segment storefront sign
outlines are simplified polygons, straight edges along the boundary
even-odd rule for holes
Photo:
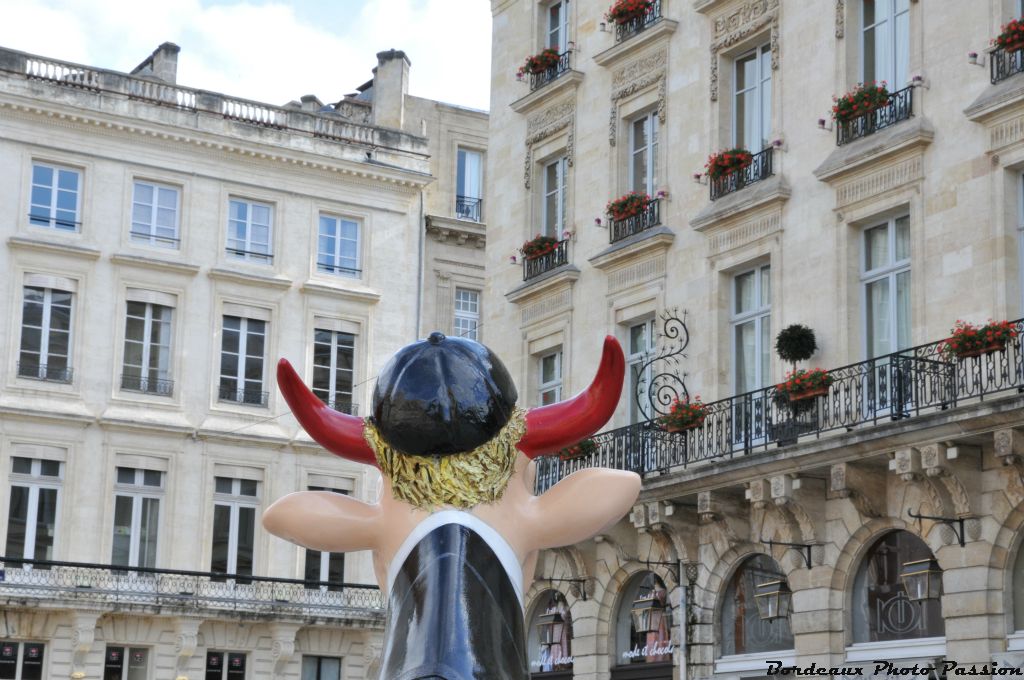
[[[631,650],[623,652],[622,655],[627,662],[635,658],[670,655],[674,652],[674,644],[670,639],[668,641],[657,641],[645,645],[641,647],[636,646]]]
[[[560,656],[555,658],[546,657],[539,660],[531,661],[531,668],[538,669],[557,667],[571,667],[574,662],[574,657],[570,656]]]

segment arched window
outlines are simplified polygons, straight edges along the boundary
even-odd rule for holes
[[[905,564],[934,558],[928,546],[919,538],[908,532],[900,530],[885,534],[870,548],[860,564],[854,582],[852,602],[853,634],[855,643],[937,637],[946,634],[939,599],[910,600],[899,574]]]
[[[633,577],[623,590],[615,615],[616,651],[615,665],[620,668],[637,664],[665,665],[668,669],[666,677],[670,678],[674,647],[672,636],[673,618],[666,585],[658,575],[652,572],[643,572]],[[613,668],[612,679],[616,679],[617,673]]]
[[[1014,629],[1019,632],[1024,632],[1024,544],[1023,542],[1018,550],[1016,559],[1010,579],[1010,583],[1013,595]]]
[[[560,671],[568,671],[564,677],[572,678],[573,659],[571,647],[572,637],[572,619],[569,606],[563,594],[556,590],[550,590],[541,594],[533,611],[527,632],[530,671],[532,677],[554,678],[561,677],[553,672]]]
[[[734,573],[724,592],[721,619],[721,650],[723,656],[794,649],[794,639],[788,617],[769,620],[763,620],[759,615],[755,598],[760,584],[786,579],[777,563],[767,555],[756,555],[744,561]]]

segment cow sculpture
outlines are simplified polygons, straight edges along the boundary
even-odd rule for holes
[[[590,436],[610,418],[619,400],[626,363],[617,340],[606,337],[598,373],[590,387],[566,401],[524,411],[516,407],[517,393],[506,368],[490,350],[475,341],[435,334],[400,350],[383,369],[374,390],[372,417],[365,420],[330,409],[305,386],[285,359],[278,366],[278,383],[297,420],[316,441],[338,456],[379,467],[384,478],[378,503],[367,503],[331,492],[299,492],[283,497],[268,508],[262,520],[269,532],[313,550],[336,552],[371,550],[377,579],[389,602],[380,677],[387,680],[526,680],[529,676],[523,606],[524,574],[532,578],[539,550],[570,545],[599,533],[623,516],[639,494],[640,480],[635,473],[595,468],[575,472],[538,497],[533,493],[534,457],[556,453]]]

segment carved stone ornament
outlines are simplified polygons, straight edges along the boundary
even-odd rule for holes
[[[576,108],[575,99],[567,99],[553,105],[527,118],[526,152],[524,163],[524,187],[530,189],[533,160],[533,146],[538,142],[568,128],[568,138],[566,148],[567,165],[572,166],[574,161],[574,123]]]
[[[726,49],[768,26],[770,27],[770,48],[772,69],[777,70],[779,62],[779,30],[778,26],[779,0],[749,0],[742,6],[714,20],[713,31],[713,38],[710,48],[711,55],[710,96],[713,102],[718,100],[718,52]]]
[[[658,84],[657,93],[658,100],[657,111],[660,123],[664,125],[666,106],[666,67],[668,59],[667,51],[664,50],[645,56],[626,64],[614,72],[613,76],[609,125],[609,144],[615,147],[617,134],[619,101],[654,84]]]

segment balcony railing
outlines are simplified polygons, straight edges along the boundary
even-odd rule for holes
[[[538,73],[529,73],[529,83],[531,92],[551,82],[570,69],[570,60],[571,50],[567,50],[559,55],[558,61],[553,65]]]
[[[471,221],[480,222],[482,214],[482,199],[473,197],[457,196],[456,201],[455,213],[457,218]]]
[[[652,199],[644,210],[634,215],[621,220],[612,220],[609,232],[610,243],[616,242],[655,226],[660,225],[660,199]]]
[[[989,57],[990,63],[990,79],[992,84],[996,84],[1018,73],[1024,72],[1024,48],[1010,50],[1000,47],[991,52]]]
[[[34,560],[0,557],[0,602],[28,604],[45,601],[73,602],[76,607],[106,607],[145,606],[183,610],[205,610],[226,614],[311,617],[382,620],[384,603],[380,589],[373,585],[336,583],[269,577],[69,562]]]
[[[338,399],[334,400],[326,399],[320,396],[320,399],[330,408],[339,412],[351,415],[358,415],[358,404],[353,403],[350,399]]]
[[[654,0],[650,11],[641,16],[620,24],[615,24],[615,40],[616,44],[628,39],[661,20],[662,16],[661,11],[661,0]]]
[[[570,473],[586,467],[606,467],[631,470],[643,475],[654,471],[665,472],[711,460],[751,455],[829,433],[859,430],[895,420],[909,419],[979,401],[1001,393],[1024,391],[1024,319],[1012,323],[1018,334],[1002,349],[975,357],[949,357],[941,352],[942,340],[828,371],[833,381],[826,395],[792,402],[772,386],[706,404],[706,417],[699,427],[675,434],[661,429],[656,419],[600,433],[593,437],[597,450],[586,457],[564,461],[554,457],[539,460],[537,490],[543,491]]]
[[[551,252],[532,258],[524,259],[523,264],[523,280],[526,281],[552,270],[560,266],[568,263],[568,240],[562,240],[557,243],[555,247]]]
[[[174,381],[167,379],[150,378],[146,376],[134,374],[122,374],[121,379],[121,390],[141,392],[161,396],[173,396],[173,391]]]
[[[750,184],[766,179],[773,174],[773,148],[769,147],[759,153],[753,155],[751,163],[747,167],[710,179],[709,183],[710,189],[710,200],[714,201],[726,195],[736,192]]]
[[[260,406],[265,407],[267,404],[269,392],[254,390],[238,390],[227,387],[222,387],[219,389],[218,400],[225,402],[230,402],[245,405]]]
[[[54,382],[67,383],[71,383],[73,378],[73,369],[66,366],[41,364],[30,362],[18,362],[17,368],[19,377]]]
[[[910,118],[913,114],[913,86],[909,86],[901,90],[890,94],[886,104],[871,112],[837,124],[837,145],[840,146],[875,133],[880,130]]]

